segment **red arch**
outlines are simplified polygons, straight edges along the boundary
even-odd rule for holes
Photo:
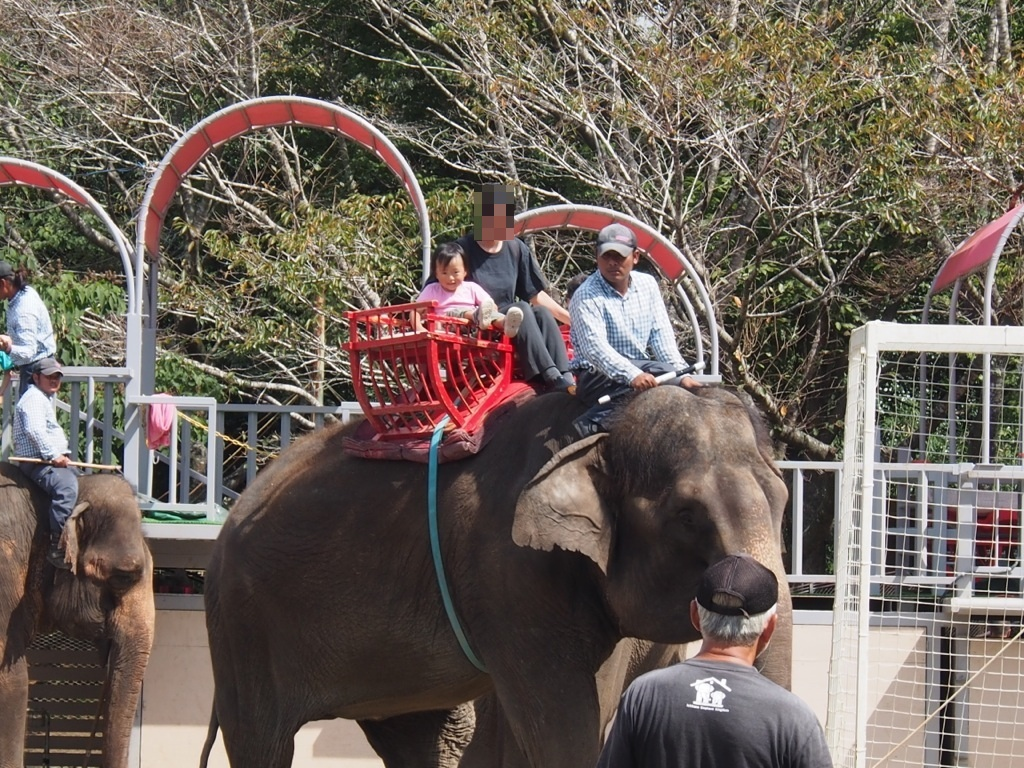
[[[255,130],[292,125],[315,128],[338,134],[361,145],[379,158],[396,174],[411,197],[418,214],[424,246],[424,263],[429,264],[430,232],[425,201],[417,181],[408,163],[390,140],[361,117],[337,105],[315,99],[293,96],[276,96],[249,100],[224,108],[200,122],[178,140],[161,162],[147,189],[139,215],[136,254],[140,275],[142,258],[147,255],[152,260],[159,259],[159,241],[167,212],[175,195],[187,175],[209,154],[228,141]]]
[[[126,277],[127,293],[127,310],[129,314],[137,312],[136,291],[131,255],[127,239],[114,223],[104,208],[85,190],[75,182],[54,170],[40,164],[11,157],[0,157],[0,186],[22,186],[58,192],[82,206],[92,210],[108,230],[119,251]]]
[[[693,266],[677,247],[660,232],[632,216],[606,208],[582,205],[560,204],[525,211],[515,217],[515,233],[519,236],[542,230],[573,229],[596,232],[609,224],[618,223],[629,227],[636,234],[638,248],[648,256],[668,280],[676,284],[677,291],[685,305],[694,331],[698,360],[703,360],[704,354],[698,319],[687,294],[677,282],[684,276],[689,278],[700,296],[709,330],[711,374],[718,376],[718,346],[717,323],[712,302],[703,281]]]

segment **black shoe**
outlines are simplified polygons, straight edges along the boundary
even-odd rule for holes
[[[554,380],[548,382],[549,390],[553,392],[565,392],[574,396],[576,393],[576,384],[575,380],[570,373],[566,373]]]
[[[70,570],[70,565],[66,561],[66,553],[64,549],[60,547],[59,541],[60,537],[51,537],[51,541],[47,556],[47,562],[55,568],[66,570]]]
[[[608,431],[605,427],[599,423],[592,420],[585,415],[577,418],[573,422],[573,426],[580,438],[584,438],[594,434]]]

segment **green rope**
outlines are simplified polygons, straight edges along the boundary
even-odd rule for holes
[[[437,485],[438,449],[445,425],[450,421],[447,416],[435,427],[430,444],[428,470],[428,518],[432,556],[438,583],[441,591],[444,607],[449,621],[463,651],[470,662],[483,672],[487,671],[483,664],[473,652],[465,635],[454,608],[447,582],[441,557],[437,520]]]

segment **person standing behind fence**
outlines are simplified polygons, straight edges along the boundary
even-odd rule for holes
[[[30,383],[15,407],[13,435],[15,452],[18,458],[36,459],[40,462],[17,462],[18,467],[51,499],[49,512],[50,546],[46,560],[56,568],[69,569],[60,538],[77,499],[79,470],[70,464],[70,451],[67,436],[57,420],[54,408],[54,397],[62,382],[63,374],[60,364],[52,357],[34,363]]]
[[[0,336],[0,349],[10,355],[14,364],[19,370],[19,397],[27,391],[31,383],[32,367],[37,361],[56,355],[56,343],[49,311],[36,290],[28,284],[27,272],[23,269],[15,270],[7,261],[0,261],[0,299],[7,301],[6,320],[7,333]]]
[[[777,625],[778,582],[773,572],[749,555],[730,555],[706,569],[690,606],[690,619],[703,638],[699,653],[689,660],[639,677],[624,692],[612,727],[598,762],[598,768],[676,768],[681,765],[690,768],[833,768],[820,722],[808,705],[791,692],[762,676],[753,666],[756,658],[768,645]]]

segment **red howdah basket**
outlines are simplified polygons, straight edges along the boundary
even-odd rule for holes
[[[499,330],[480,330],[466,320],[434,314],[435,301],[411,303],[344,313],[349,325],[349,340],[342,345],[349,353],[355,393],[365,415],[383,441],[429,436],[447,415],[450,419],[445,429],[462,428],[470,433],[477,428],[491,407],[502,399],[512,377],[512,346]],[[415,314],[421,314],[423,329],[417,330]]]

